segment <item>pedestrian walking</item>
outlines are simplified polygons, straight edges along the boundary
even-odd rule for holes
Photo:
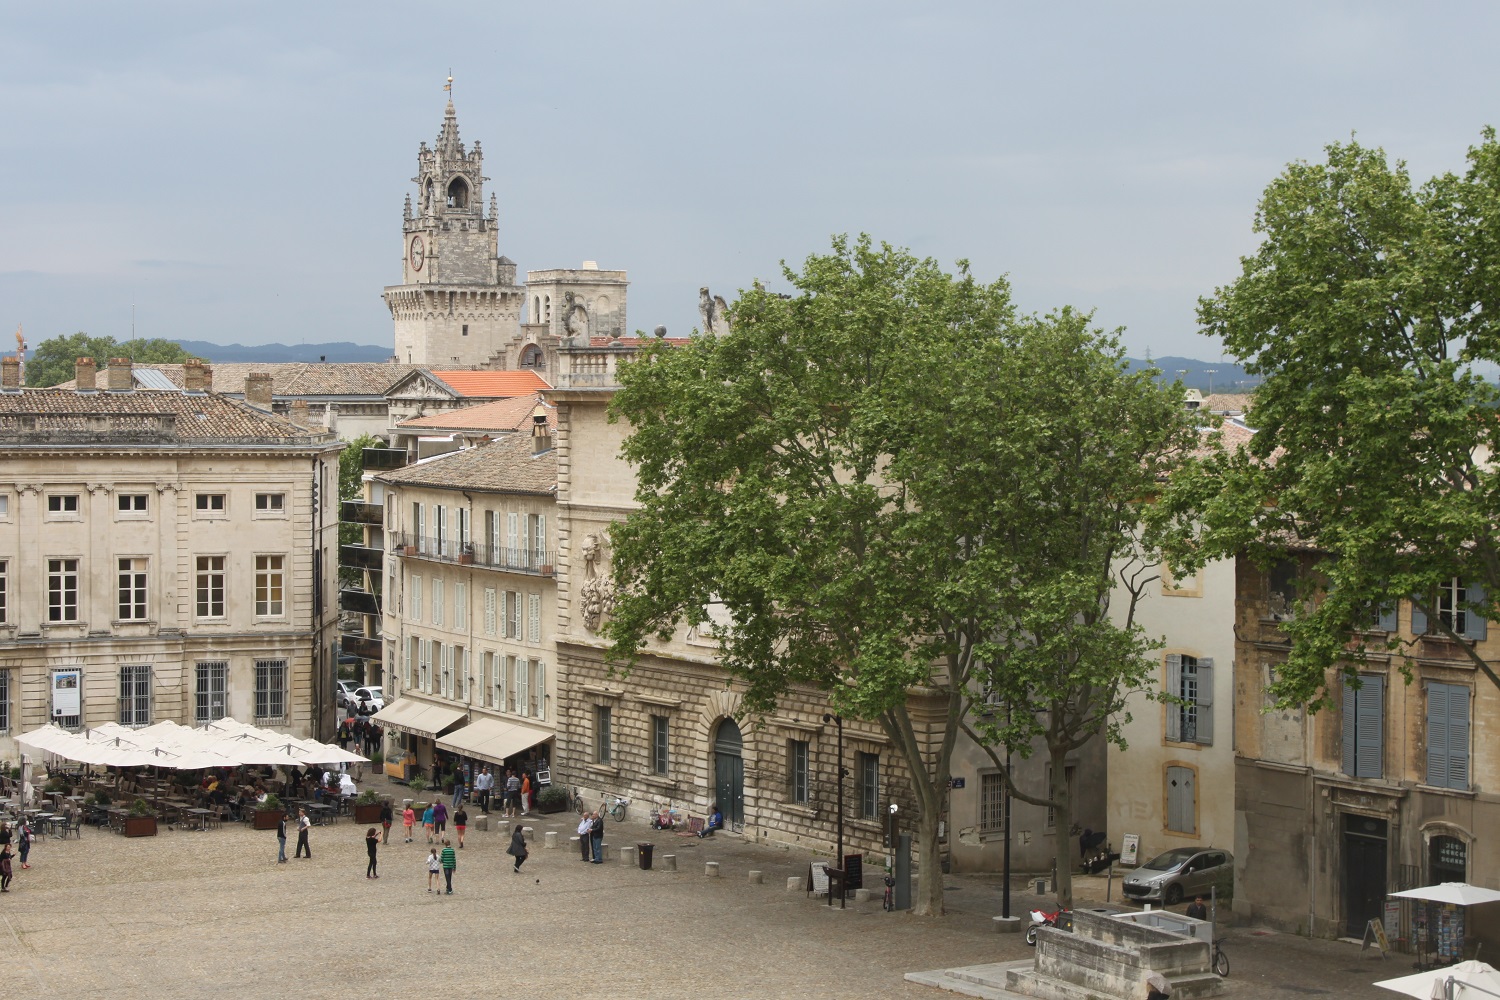
[[[457,864],[455,851],[446,838],[442,840],[443,847],[440,857],[444,877],[446,885],[446,894],[453,894],[452,880]]]
[[[466,786],[466,769],[461,765],[456,771],[453,791],[452,804],[452,809],[456,811],[459,806],[464,799],[464,794]]]
[[[583,810],[577,830],[581,853],[581,861],[586,863],[590,861],[592,853],[591,846],[591,830],[593,819],[593,814],[587,810]]]
[[[9,843],[0,845],[0,892],[8,892],[11,881],[13,877],[12,854]]]
[[[299,858],[305,855],[309,860],[311,857],[309,835],[311,823],[305,809],[299,808],[298,829],[298,838],[294,857]]]
[[[426,861],[426,865],[428,873],[428,886],[427,891],[432,893],[434,883],[441,869],[441,864],[437,847],[432,847]]]
[[[429,804],[425,809],[423,813],[423,824],[427,839],[428,844],[433,844],[433,821],[434,811],[433,806]]]
[[[367,832],[366,839],[368,858],[366,877],[368,879],[378,878],[377,867],[377,851],[380,840],[379,833],[375,827],[370,827]]]
[[[514,873],[519,873],[523,862],[528,858],[529,854],[525,840],[523,828],[516,826],[513,830],[510,845],[505,852],[515,858],[513,870]]]
[[[409,843],[413,842],[413,831],[416,820],[416,815],[414,810],[410,804],[407,804],[403,811],[403,822],[405,834],[404,842]]]
[[[507,773],[505,788],[505,816],[513,818],[519,802],[521,782],[512,768]]]
[[[529,806],[531,801],[532,789],[531,777],[529,772],[525,772],[522,776],[520,789],[522,812],[523,816],[529,814]]]
[[[474,796],[482,812],[487,814],[489,810],[491,790],[493,786],[493,776],[489,767],[485,766],[480,774],[476,776],[474,784]]]
[[[438,840],[443,840],[446,832],[448,813],[448,807],[440,800],[433,804],[433,832]]]
[[[34,832],[28,820],[23,817],[18,826],[17,839],[19,850],[19,857],[22,869],[29,869],[28,857],[34,838]]]
[[[601,806],[592,819],[590,834],[592,854],[592,864],[603,864],[603,843],[605,820],[605,809]]]
[[[466,810],[461,803],[454,814],[453,818],[458,839],[458,848],[462,849],[464,846],[464,839],[467,823],[468,815]]]
[[[277,831],[278,849],[278,863],[284,863],[288,860],[285,855],[285,846],[287,838],[286,815],[283,810],[278,821]]]
[[[382,804],[379,815],[382,828],[382,844],[388,844],[389,832],[393,822],[393,809],[392,802],[388,799],[382,801]]]

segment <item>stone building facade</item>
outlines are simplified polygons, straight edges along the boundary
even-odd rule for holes
[[[1280,623],[1297,612],[1292,581],[1307,570],[1307,560],[1295,557],[1264,571],[1243,559],[1236,564],[1235,742],[1236,913],[1260,923],[1319,936],[1362,936],[1368,919],[1384,919],[1388,892],[1450,880],[1500,889],[1500,794],[1500,690],[1477,670],[1460,645],[1431,632],[1425,615],[1406,601],[1371,616],[1369,630],[1373,646],[1392,636],[1411,644],[1411,683],[1402,676],[1400,654],[1371,653],[1359,670],[1360,688],[1335,681],[1334,706],[1318,713],[1270,708],[1265,689],[1288,650]],[[1489,623],[1463,608],[1468,586],[1454,579],[1440,598],[1441,613],[1488,664],[1500,657],[1500,636],[1489,636]],[[1482,908],[1471,910],[1470,938],[1500,943],[1500,928]],[[1408,907],[1395,913],[1391,936],[1411,938],[1413,912]]]
[[[0,758],[17,759],[13,736],[52,721],[77,730],[112,721],[137,727],[168,719],[188,726],[228,715],[301,737],[331,735],[336,609],[338,442],[334,437],[213,392],[136,389],[128,361],[113,361],[98,389],[94,364],[83,359],[75,389],[0,389],[0,445],[6,456],[6,480],[0,487]]]
[[[728,829],[757,840],[831,851],[837,836],[838,739],[825,696],[812,689],[795,690],[768,716],[750,716],[743,709],[741,684],[718,664],[716,641],[702,629],[682,628],[667,642],[655,642],[628,676],[611,671],[600,632],[611,602],[609,526],[634,508],[635,474],[619,453],[628,428],[606,418],[616,365],[634,346],[563,344],[555,387],[544,395],[557,406],[557,579],[556,646],[559,708],[556,770],[592,798],[621,793],[641,805],[668,804],[703,817],[715,802],[723,809]],[[845,849],[883,855],[881,818],[892,801],[909,817],[914,809],[906,769],[877,725],[849,720],[844,725]],[[935,747],[942,737],[942,719],[913,697],[916,730]],[[711,606],[704,611],[706,624],[723,612]]]

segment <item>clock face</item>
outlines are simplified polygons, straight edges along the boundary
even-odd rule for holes
[[[423,266],[425,258],[425,245],[422,237],[419,235],[413,237],[410,244],[409,255],[409,260],[414,271],[420,271]]]

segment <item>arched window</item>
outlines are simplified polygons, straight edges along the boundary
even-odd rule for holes
[[[454,178],[447,187],[447,207],[461,209],[468,207],[468,197],[469,191],[468,186],[462,178]]]
[[[522,351],[519,362],[519,367],[526,368],[541,369],[545,368],[545,356],[541,349],[535,344],[528,344]]]
[[[1465,882],[1467,877],[1467,846],[1463,840],[1453,836],[1442,835],[1432,837],[1429,846],[1429,876],[1432,884],[1440,884],[1446,882]]]

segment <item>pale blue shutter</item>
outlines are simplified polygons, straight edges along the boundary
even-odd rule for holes
[[[1356,756],[1357,734],[1358,693],[1347,675],[1344,680],[1342,708],[1341,712],[1342,730],[1342,772],[1351,777],[1357,774],[1357,761]]]
[[[1427,759],[1426,782],[1430,785],[1444,787],[1448,784],[1449,761],[1448,756],[1449,734],[1448,729],[1450,685],[1433,683],[1428,685],[1427,694]]]
[[[1166,659],[1167,683],[1166,692],[1173,697],[1181,697],[1181,656],[1177,654],[1167,654]],[[1180,720],[1183,707],[1174,702],[1168,702],[1166,708],[1166,740],[1171,741],[1180,741]]]
[[[1397,608],[1395,604],[1381,607],[1378,614],[1377,629],[1386,632],[1393,632],[1398,631]]]
[[[1357,777],[1378,778],[1383,777],[1383,740],[1384,676],[1367,675],[1362,678],[1364,684],[1358,693],[1357,748]]]
[[[1474,640],[1484,640],[1487,636],[1487,624],[1485,619],[1477,612],[1470,610],[1466,616],[1466,626],[1463,634],[1467,638]],[[1487,595],[1481,585],[1471,582],[1466,585],[1467,598],[1469,602],[1480,605],[1484,604]]]
[[[1420,636],[1426,634],[1428,630],[1427,615],[1413,603],[1412,608],[1412,631],[1414,635]]]
[[[1197,742],[1206,745],[1213,744],[1214,726],[1214,691],[1213,662],[1212,658],[1199,658],[1197,662],[1198,694],[1197,705]]]
[[[1448,686],[1447,709],[1447,758],[1448,768],[1446,786],[1455,789],[1467,789],[1469,785],[1470,732],[1469,727],[1469,688],[1461,686]]]

